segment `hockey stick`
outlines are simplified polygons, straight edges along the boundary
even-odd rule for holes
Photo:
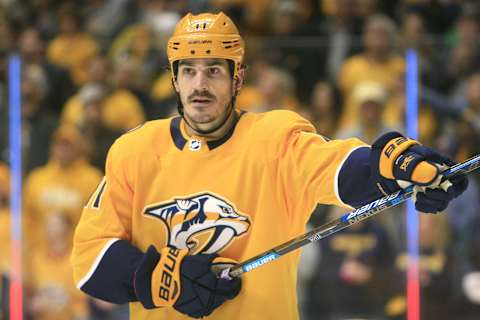
[[[227,268],[219,271],[219,278],[230,279],[233,277],[237,277],[256,268],[268,263],[290,252],[308,244],[325,238],[351,225],[373,216],[404,201],[412,196],[414,192],[414,186],[413,185],[405,189],[398,191],[369,203],[355,210],[351,211],[332,221],[321,226],[317,227],[306,233],[249,259],[231,268]],[[480,167],[480,155],[477,155],[465,161],[455,165],[441,173],[447,178],[452,177],[458,174],[464,174],[472,171]]]

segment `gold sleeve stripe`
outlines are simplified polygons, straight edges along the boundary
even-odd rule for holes
[[[113,238],[107,242],[98,255],[87,273],[78,283],[77,286],[78,289],[81,289],[85,283],[89,280],[97,268],[103,257],[109,248],[117,241],[122,240],[118,238]]]
[[[335,195],[341,205],[352,210],[354,209],[354,208],[347,204],[343,202],[343,201],[340,196],[339,192],[339,188],[338,181],[340,171],[342,168],[346,160],[347,160],[351,153],[360,148],[366,147],[364,144],[363,146],[359,146],[351,149],[345,156],[337,168],[335,173],[334,182],[334,189]]]

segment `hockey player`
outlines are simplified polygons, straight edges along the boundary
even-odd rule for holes
[[[179,22],[168,44],[167,52],[171,67],[173,84],[178,95],[179,116],[163,120],[151,121],[119,138],[110,149],[106,164],[106,175],[86,206],[75,234],[72,260],[77,287],[92,296],[115,303],[130,303],[131,319],[185,319],[189,317],[215,319],[298,319],[296,293],[296,269],[300,252],[293,253],[237,279],[230,280],[218,279],[211,269],[213,264],[242,261],[303,232],[306,221],[317,203],[330,204],[351,208],[359,206],[400,188],[398,181],[431,187],[416,194],[416,206],[420,211],[435,212],[443,210],[450,200],[465,190],[468,181],[464,177],[442,182],[438,166],[452,162],[434,151],[394,132],[380,137],[371,147],[355,138],[331,141],[317,134],[309,122],[291,111],[273,111],[261,114],[247,113],[235,109],[235,100],[245,76],[243,64],[244,43],[232,21],[224,13],[214,14],[207,13],[194,16],[189,14]]]

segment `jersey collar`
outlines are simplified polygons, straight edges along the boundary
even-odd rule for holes
[[[183,150],[188,141],[184,136],[180,127],[182,118],[180,115],[176,117],[172,118],[170,125],[170,131],[172,139],[175,145],[179,150]],[[244,113],[247,113],[244,111],[240,111],[238,114],[235,110],[235,120],[232,126],[228,132],[221,138],[217,140],[210,140],[206,142],[210,151],[220,146],[226,142],[232,136],[236,126],[238,122]]]

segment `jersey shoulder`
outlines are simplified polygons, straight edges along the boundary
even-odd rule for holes
[[[147,153],[157,153],[166,148],[166,147],[171,140],[169,128],[171,119],[162,119],[160,120],[156,120],[148,121],[132,129],[121,136],[114,142],[110,150],[111,153],[115,153],[116,157],[123,158],[129,156]]]
[[[251,127],[252,132],[257,139],[264,140],[273,141],[278,139],[282,140],[288,137],[292,133],[301,131],[315,133],[316,131],[313,125],[309,121],[302,117],[298,113],[288,110],[274,110],[269,112],[259,113],[250,113],[247,118]]]
[[[248,149],[257,154],[263,154],[265,161],[275,160],[279,158],[291,144],[302,132],[315,134],[315,128],[310,122],[294,112],[286,110],[275,110],[263,113],[248,113],[244,115],[245,119],[245,123],[242,127],[248,132]]]

